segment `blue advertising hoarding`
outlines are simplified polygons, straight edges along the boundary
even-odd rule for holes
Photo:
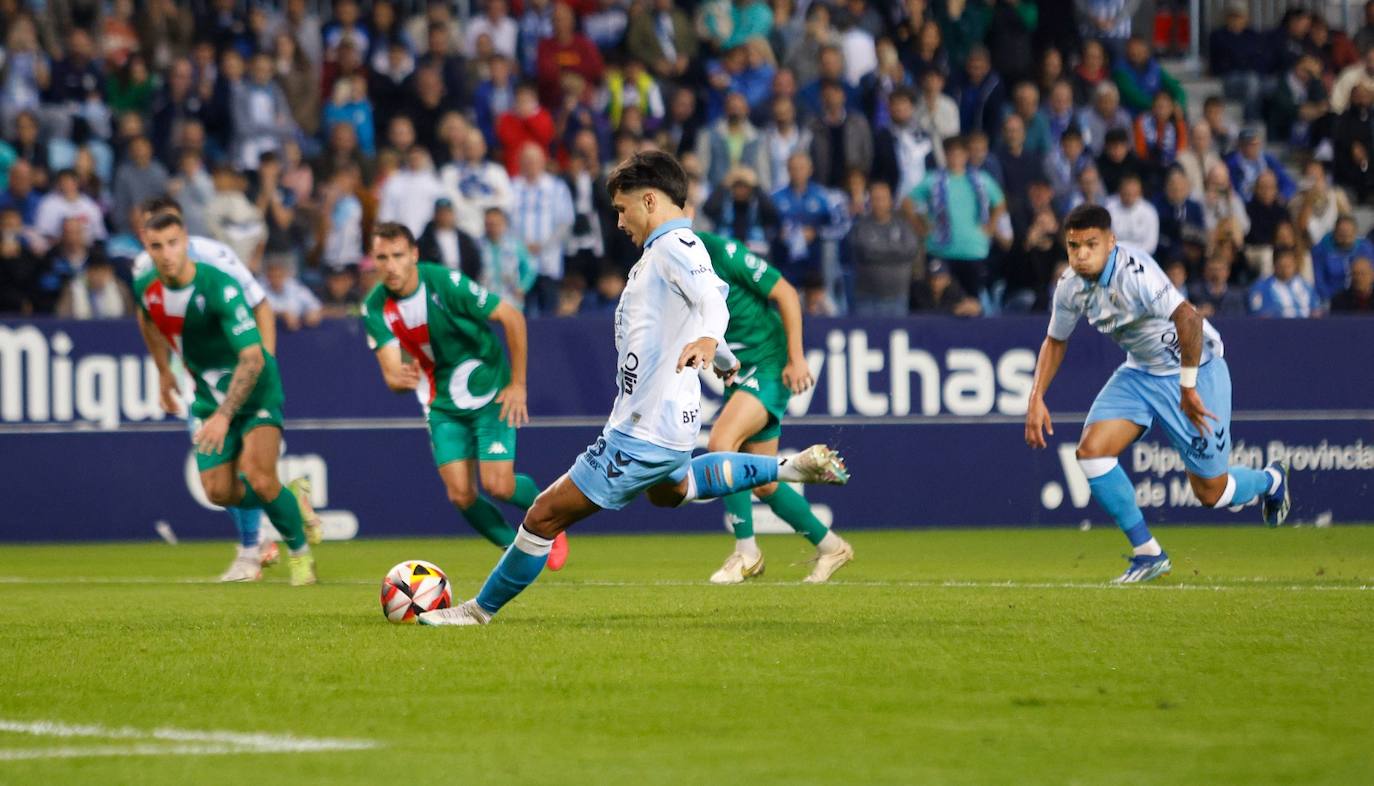
[[[817,386],[793,400],[781,443],[788,450],[822,440],[841,447],[855,476],[846,489],[807,489],[823,517],[855,528],[1110,523],[1090,499],[1072,454],[1083,414],[1123,355],[1112,343],[1081,325],[1048,398],[1057,428],[1048,451],[1031,452],[1023,443],[1021,422],[1045,319],[810,320],[804,341]],[[199,495],[184,422],[165,417],[158,408],[156,376],[133,323],[34,321],[0,325],[0,541],[151,538],[155,521],[167,521],[181,537],[225,537],[229,524]],[[280,359],[287,398],[285,475],[310,474],[331,537],[466,534],[434,471],[417,402],[386,390],[357,323],[349,321],[280,336]],[[1235,387],[1234,462],[1258,466],[1281,455],[1294,464],[1295,521],[1374,520],[1374,319],[1299,321],[1236,320],[1219,322]],[[596,437],[614,396],[615,357],[608,318],[531,321],[530,406],[534,423],[520,433],[517,466],[543,484],[552,480]],[[1259,513],[1202,510],[1189,490],[1177,454],[1153,431],[1121,457],[1151,522],[1257,522]],[[665,512],[640,501],[621,512],[599,516],[578,529],[615,532],[721,529],[723,512],[716,502]],[[708,379],[705,416],[720,406],[719,384]]]

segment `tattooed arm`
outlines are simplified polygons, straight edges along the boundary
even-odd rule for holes
[[[208,454],[221,452],[230,423],[251,394],[264,367],[265,361],[261,345],[255,343],[241,350],[224,399],[214,414],[203,423],[192,439],[200,452]]]

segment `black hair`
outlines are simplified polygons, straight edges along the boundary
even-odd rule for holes
[[[184,223],[180,215],[176,213],[166,212],[149,215],[144,222],[144,229],[149,230],[158,231],[166,229],[173,226],[184,227]]]
[[[954,149],[961,149],[967,152],[967,139],[962,135],[954,135],[944,139],[942,145],[943,149],[947,154]]]
[[[144,215],[150,217],[156,214],[167,212],[182,215],[182,209],[178,201],[166,194],[162,194],[143,200],[140,204],[140,209]]]
[[[617,165],[608,178],[607,191],[613,198],[620,192],[648,188],[653,188],[664,192],[678,208],[685,207],[687,197],[687,177],[678,160],[670,154],[660,151],[641,151]]]
[[[399,222],[383,222],[376,225],[373,229],[371,235],[373,239],[379,238],[388,240],[405,239],[408,247],[413,247],[417,244],[413,234],[406,225]]]
[[[1092,229],[1111,230],[1111,216],[1105,207],[1088,204],[1082,204],[1071,210],[1064,222],[1065,232],[1071,231]]]

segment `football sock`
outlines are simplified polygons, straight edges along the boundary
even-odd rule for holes
[[[479,495],[469,507],[460,511],[469,524],[480,534],[494,544],[503,548],[510,546],[515,537],[515,532],[501,513],[491,501]]]
[[[507,502],[527,511],[538,495],[540,490],[538,486],[530,476],[523,474],[515,474],[515,490]]]
[[[494,614],[536,579],[545,566],[553,541],[530,533],[521,526],[516,532],[512,543],[485,582],[475,598],[477,605],[490,614]]]
[[[834,553],[840,550],[843,542],[841,538],[827,529],[824,536],[815,544],[819,552],[825,554],[829,554]]]
[[[734,551],[752,558],[760,557],[761,553],[755,537],[751,536],[746,538],[736,539]]]
[[[781,518],[813,545],[819,545],[829,532],[828,528],[815,516],[804,496],[785,484],[779,484],[775,492],[763,501]]]
[[[1212,507],[1223,508],[1235,505],[1243,505],[1262,495],[1270,492],[1273,477],[1265,471],[1239,466],[1230,466],[1226,491]]]
[[[1136,504],[1135,491],[1128,477],[1115,458],[1094,458],[1090,459],[1080,459],[1079,463],[1088,479],[1092,496],[1112,517],[1128,538],[1133,547],[1142,547],[1154,540],[1145,523],[1143,515]]]
[[[288,486],[282,485],[275,499],[262,505],[269,519],[281,535],[293,554],[302,549],[306,543],[304,524],[297,499]]]
[[[262,509],[265,505],[247,481],[246,476],[241,473],[238,476],[244,487],[244,495],[236,507],[239,509],[251,510]]]
[[[698,498],[715,498],[775,481],[778,475],[779,460],[775,457],[733,452],[713,452],[696,456],[691,460],[688,489],[684,502]]]
[[[233,521],[240,538],[240,544],[246,548],[251,546],[256,549],[260,535],[261,510],[257,508],[231,507],[225,509]]]
[[[724,497],[723,502],[726,512],[726,523],[731,526],[737,540],[752,539],[754,535],[752,512],[753,505],[750,492],[742,491]]]

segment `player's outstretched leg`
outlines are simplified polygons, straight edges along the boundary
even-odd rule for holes
[[[698,499],[716,498],[778,481],[817,484],[844,485],[849,481],[849,474],[842,458],[836,451],[818,443],[791,457],[781,457],[728,452],[706,453],[692,458],[686,475],[687,488],[682,502]]]
[[[1277,527],[1285,521],[1291,504],[1287,480],[1288,468],[1286,462],[1273,462],[1263,470],[1235,465],[1229,467],[1225,475],[1204,479],[1190,473],[1190,481],[1195,493],[1202,504],[1218,509],[1244,505],[1258,498],[1262,498],[1262,519],[1271,527]]]
[[[1277,461],[1269,464],[1265,471],[1272,478],[1273,482],[1268,489],[1262,505],[1262,516],[1265,523],[1271,527],[1277,527],[1285,522],[1290,510],[1291,502],[1288,479],[1289,469],[1287,462]]]
[[[231,518],[239,535],[239,543],[236,549],[236,556],[228,568],[218,579],[222,582],[260,581],[262,564],[259,546],[261,510],[229,507],[224,510]]]

